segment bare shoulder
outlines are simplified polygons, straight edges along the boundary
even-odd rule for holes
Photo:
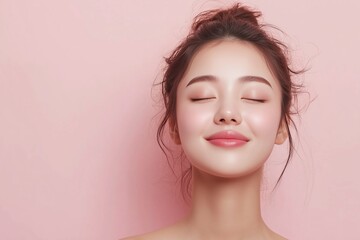
[[[120,240],[142,240],[144,239],[139,236],[130,236],[128,237],[127,237],[119,239]]]
[[[145,236],[141,235],[137,235],[139,236],[131,236],[119,239],[120,240],[146,240],[148,239],[143,237]]]
[[[167,227],[151,232],[140,235],[132,236],[127,237],[119,240],[170,240],[168,239],[175,240],[181,240],[185,239],[184,234],[184,227],[183,225],[180,221],[179,223],[171,225]]]
[[[270,238],[270,239],[277,240],[288,240],[288,239],[274,232],[273,233],[273,234]]]

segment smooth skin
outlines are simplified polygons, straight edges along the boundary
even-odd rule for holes
[[[193,186],[192,203],[189,214],[183,219],[175,224],[157,231],[125,239],[129,240],[241,240],[286,239],[267,227],[261,216],[260,207],[260,188],[263,166],[272,151],[274,144],[282,144],[287,138],[287,133],[281,117],[281,89],[278,81],[271,72],[262,53],[250,43],[230,38],[211,42],[203,46],[195,55],[177,89],[177,120],[171,127],[173,140],[181,146],[185,154],[193,167]],[[244,145],[237,147],[223,147],[215,145],[206,140],[212,134],[227,130],[235,131],[247,137],[249,141]]]

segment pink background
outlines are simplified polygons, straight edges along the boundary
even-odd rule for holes
[[[155,141],[158,105],[153,99],[158,99],[157,90],[151,91],[152,83],[161,76],[162,60],[186,33],[193,16],[200,11],[216,6],[223,6],[222,1],[189,0],[174,1],[66,0],[49,1],[45,0],[0,0],[0,239],[55,240],[82,240],[115,239],[156,229],[174,222],[187,212],[167,164]],[[276,25],[288,34],[283,39],[292,46],[294,59],[298,66],[308,65],[312,69],[301,78],[305,81],[312,98],[317,98],[304,113],[299,126],[301,144],[279,187],[272,194],[270,190],[284,162],[284,148],[277,148],[269,161],[264,182],[263,211],[266,222],[275,230],[292,239],[360,239],[360,197],[359,159],[360,151],[360,77],[360,32],[358,28],[360,4],[354,0],[339,5],[337,1],[320,0],[314,1],[279,1],[249,0],[248,4],[263,10],[265,21]],[[302,102],[309,101],[305,95]]]

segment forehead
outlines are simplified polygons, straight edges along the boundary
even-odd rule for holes
[[[219,40],[207,43],[198,50],[191,60],[180,85],[186,85],[191,79],[200,75],[214,75],[221,79],[236,79],[245,76],[258,76],[266,79],[270,82],[272,86],[279,86],[278,82],[274,77],[270,69],[269,68],[265,58],[261,51],[252,44],[248,42],[235,39],[226,39],[222,40]]]

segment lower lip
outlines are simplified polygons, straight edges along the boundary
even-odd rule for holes
[[[211,144],[222,147],[239,147],[244,145],[248,142],[247,141],[238,139],[210,139],[212,140],[208,140]]]

